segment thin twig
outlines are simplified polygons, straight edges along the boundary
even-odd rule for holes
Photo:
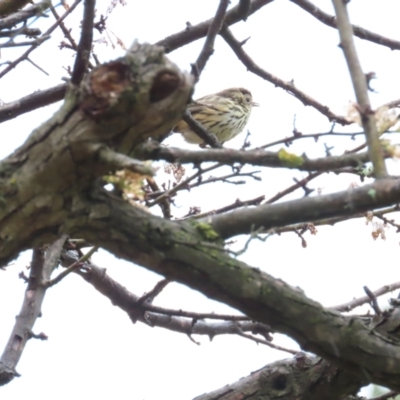
[[[249,334],[239,331],[238,334],[240,336],[248,339],[257,343],[258,344],[262,344],[274,349],[281,351],[282,351],[295,355],[299,352],[298,350],[294,350],[277,345],[276,345],[271,342],[264,339],[261,339],[253,335]]]
[[[148,208],[152,207],[157,204],[166,199],[168,199],[172,196],[178,191],[187,187],[188,183],[202,175],[204,173],[208,172],[217,168],[221,167],[222,165],[218,163],[219,164],[214,164],[214,165],[205,169],[200,169],[194,174],[178,184],[169,190],[165,192],[158,197],[152,202],[148,203],[147,206]]]
[[[8,65],[5,69],[0,72],[0,79],[3,77],[12,70],[21,62],[27,59],[30,53],[38,47],[37,45],[33,45],[22,54],[22,55],[12,62],[8,64]],[[66,12],[62,15],[60,19],[53,24],[42,36],[48,36],[58,27],[59,23],[67,17],[78,5],[82,0],[75,0],[75,1]]]
[[[359,135],[364,135],[364,132],[345,133],[329,131],[329,132],[310,134],[304,134],[297,132],[294,135],[272,142],[266,144],[256,148],[262,149],[266,149],[272,147],[276,145],[283,144],[288,147],[295,141],[302,139],[308,139],[310,138],[316,141],[321,137],[326,136],[347,137],[354,138]]]
[[[168,279],[163,279],[156,284],[152,290],[144,295],[138,299],[138,303],[141,304],[146,304],[144,303],[150,304],[152,303],[156,296],[158,296],[162,291],[171,281],[167,280]]]
[[[169,198],[165,198],[165,199],[159,202],[159,205],[165,219],[171,219],[172,216],[171,211],[170,202]],[[155,178],[148,177],[150,178],[146,178],[146,181],[149,186],[153,192],[157,192],[161,190],[160,189],[157,183],[154,179]]]
[[[42,284],[47,288],[49,288],[57,284],[62,280],[68,275],[73,272],[82,267],[82,265],[85,261],[89,260],[92,255],[97,251],[99,247],[98,246],[94,246],[85,254],[82,257],[67,268],[57,276],[53,279],[45,282]]]
[[[301,180],[296,182],[295,184],[276,194],[264,203],[268,204],[271,204],[279,200],[285,196],[300,188],[304,188],[307,183],[321,175],[322,175],[322,172],[313,172],[315,173],[311,173],[306,177]]]
[[[222,213],[231,211],[238,208],[250,206],[254,206],[258,205],[265,199],[265,195],[262,195],[250,200],[243,201],[239,199],[238,199],[233,203],[227,206],[222,207],[222,208],[207,212],[190,216],[192,218],[200,218],[205,217],[211,215],[221,214]],[[181,219],[187,219],[185,217]]]
[[[239,59],[249,71],[262,78],[285,90],[307,106],[311,106],[327,117],[329,121],[333,121],[343,125],[348,125],[351,123],[345,117],[335,114],[326,106],[320,103],[305,93],[298,89],[296,87],[292,82],[286,82],[259,67],[249,56],[243,49],[242,43],[236,40],[236,39],[228,28],[221,30],[221,35]]]

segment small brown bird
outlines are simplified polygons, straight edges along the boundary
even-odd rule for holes
[[[242,132],[248,121],[253,106],[258,106],[258,103],[253,102],[251,92],[244,88],[230,88],[217,93],[205,96],[191,103],[187,107],[194,119],[201,123],[208,132],[215,135],[219,142],[223,143],[232,139]],[[192,130],[182,119],[174,128],[173,131],[181,133],[186,141],[189,143],[203,144],[203,140],[197,135]]]

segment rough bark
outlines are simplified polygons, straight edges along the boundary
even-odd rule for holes
[[[314,400],[348,400],[355,399],[347,394],[357,392],[362,384],[361,380],[350,374],[331,365],[320,358],[308,356],[300,352],[294,359],[278,361],[252,373],[236,382],[209,393],[198,396],[193,400],[238,400],[242,399],[251,400],[291,400],[295,399]]]
[[[79,201],[76,193],[88,193],[94,181],[110,171],[136,162],[128,158],[121,159],[120,154],[129,155],[137,143],[166,134],[182,115],[192,90],[191,79],[165,58],[161,48],[147,45],[141,46],[134,44],[125,57],[96,68],[79,87],[70,86],[63,106],[51,119],[33,132],[24,144],[0,164],[0,241],[1,263],[11,259],[23,249],[54,240],[62,231],[69,213],[79,213]]]

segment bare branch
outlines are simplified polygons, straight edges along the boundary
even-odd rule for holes
[[[46,288],[41,284],[50,278],[52,272],[58,264],[62,248],[67,236],[63,236],[46,249],[34,249],[32,257],[31,268],[27,287],[23,303],[20,312],[16,318],[15,324],[9,340],[3,353],[0,359],[0,386],[6,384],[18,375],[15,369],[21,357],[27,342],[31,337],[36,337],[39,335],[33,335],[32,330],[36,320],[41,315],[41,308],[46,292]],[[41,334],[40,338],[45,337]]]
[[[63,99],[65,95],[67,84],[61,84],[59,85],[48,89],[35,92],[20,99],[6,104],[0,107],[0,123],[17,117],[23,114],[54,103]]]
[[[219,214],[231,211],[242,207],[253,206],[259,205],[265,198],[265,196],[263,195],[257,197],[253,199],[243,201],[239,199],[238,199],[233,203],[227,206],[211,211],[199,214],[197,214],[193,217],[193,216],[190,217],[194,218],[202,218],[211,215]]]
[[[186,110],[182,118],[188,125],[193,131],[195,133],[207,144],[211,146],[209,147],[216,148],[222,148],[222,146],[217,139],[215,135],[211,134],[205,129],[203,125],[192,117],[189,110]]]
[[[220,149],[198,150],[193,151],[189,150],[170,147],[164,147],[155,142],[147,142],[140,146],[140,158],[144,159],[165,160],[170,162],[189,163],[199,164],[203,162],[218,162],[222,164],[231,165],[238,163],[255,165],[274,168],[285,168],[296,169],[306,171],[329,171],[349,166],[358,167],[369,161],[369,157],[367,153],[354,154],[350,153],[339,156],[333,156],[314,159],[309,159],[305,156],[299,156],[289,153],[282,149],[278,152],[269,152],[262,150],[250,150]]]
[[[220,0],[218,8],[214,18],[208,30],[205,42],[201,51],[194,65],[192,65],[192,73],[198,81],[201,74],[208,60],[214,51],[214,46],[215,38],[222,28],[227,8],[229,4],[229,0]]]
[[[294,96],[306,106],[311,106],[327,117],[329,121],[333,121],[343,125],[347,125],[351,123],[344,117],[334,114],[328,107],[323,105],[305,93],[298,89],[296,87],[292,82],[286,82],[259,67],[249,56],[243,49],[242,43],[236,40],[236,39],[228,28],[221,30],[221,35],[234,52],[239,59],[249,71],[262,78],[285,90],[290,94]]]
[[[98,250],[98,246],[94,246],[85,254],[78,260],[69,266],[62,272],[53,279],[49,280],[43,280],[42,284],[45,288],[49,288],[57,284],[71,273],[82,267],[82,264],[86,261],[88,261],[93,254]]]
[[[19,57],[17,59],[10,63],[8,65],[5,69],[0,72],[0,78],[2,78],[3,77],[13,69],[21,62],[28,59],[30,53],[35,50],[38,46],[37,45],[33,45],[27,50]],[[82,0],[75,0],[75,1],[66,12],[62,15],[60,19],[53,24],[42,36],[46,37],[50,35],[58,26],[60,22],[66,18],[77,6]]]
[[[305,187],[307,183],[321,175],[322,175],[322,172],[313,172],[315,173],[310,173],[307,177],[302,179],[303,180],[298,181],[293,185],[284,190],[279,192],[264,203],[268,204],[271,204],[277,201],[287,195],[300,188],[304,188]]]
[[[24,35],[28,37],[36,37],[40,35],[41,35],[41,30],[37,28],[29,28],[25,26],[20,27],[22,28],[8,30],[6,31],[0,31],[0,37],[8,37],[13,38],[20,35]]]
[[[101,146],[98,153],[99,158],[103,163],[109,167],[110,171],[112,171],[124,169],[144,175],[151,176],[155,175],[156,169],[149,165],[141,161],[132,158],[123,154],[117,152],[105,146]]]
[[[78,45],[78,49],[76,58],[72,73],[71,79],[71,83],[75,85],[79,84],[87,70],[91,51],[93,34],[93,29],[95,9],[96,0],[85,0],[84,7],[84,12],[81,33],[80,41]]]
[[[139,304],[150,304],[154,301],[155,297],[159,295],[163,290],[170,282],[169,280],[165,279],[163,279],[156,284],[153,289],[138,299]]]
[[[164,47],[166,53],[169,53],[196,40],[206,36],[213,19],[208,20],[196,25],[188,27],[184,30],[160,40],[156,44]],[[240,4],[234,7],[227,12],[224,21],[224,23],[228,26],[232,25],[255,13],[264,6],[273,2],[273,0],[252,0],[250,6],[246,9],[241,8]]]
[[[220,167],[222,165],[220,164],[219,163],[204,169],[200,168],[196,173],[182,181],[169,190],[163,193],[157,197],[154,201],[147,204],[147,207],[152,207],[157,204],[158,204],[166,199],[168,199],[173,196],[176,192],[187,187],[188,183],[202,175],[202,174],[210,171]]]
[[[50,7],[51,1],[49,0],[44,0],[30,7],[20,11],[16,12],[11,11],[12,14],[0,19],[0,30],[10,28],[35,16],[39,16],[43,15],[43,12]],[[12,0],[7,2],[13,7],[15,11],[21,6],[21,2],[27,4],[29,1],[21,0],[16,1]],[[0,8],[0,15],[3,16],[8,13],[3,8],[3,12]],[[2,2],[4,8],[6,1]]]
[[[266,204],[250,209],[235,210],[228,214],[224,214],[207,217],[207,220],[220,235],[225,239],[241,234],[247,234],[262,227],[265,232],[292,224],[317,221],[325,218],[338,217],[352,217],[357,214],[391,205],[399,201],[400,197],[400,181],[396,179],[383,179],[362,187],[315,197],[309,197],[270,205]]]
[[[164,218],[171,219],[172,216],[171,213],[170,201],[169,198],[165,198],[165,199],[161,201],[158,203],[163,214]],[[156,181],[152,178],[147,178],[146,181],[149,186],[153,192],[160,192],[160,189]]]
[[[359,298],[358,298],[342,304],[332,307],[334,309],[338,311],[345,312],[351,311],[355,308],[360,306],[371,302],[370,296],[364,296]],[[378,297],[391,292],[395,290],[400,288],[400,281],[382,287],[372,292],[375,297]]]
[[[304,134],[300,132],[295,131],[293,135],[285,138],[274,141],[262,146],[259,146],[260,149],[264,149],[275,146],[279,144],[283,144],[288,147],[295,141],[303,139],[307,139],[312,138],[316,143],[320,137],[328,136],[345,137],[349,137],[352,139],[359,135],[364,135],[364,132],[356,132],[352,133],[336,132],[332,131],[320,133],[308,134]]]
[[[392,50],[400,50],[400,42],[380,35],[358,26],[352,25],[354,35],[361,39],[365,40],[370,41],[379,45],[388,47]],[[329,14],[320,9],[314,4],[307,0],[289,0],[293,3],[297,5],[309,13],[321,22],[333,28],[337,27],[336,19],[335,16]]]
[[[265,325],[253,322],[244,316],[234,316],[209,313],[197,313],[178,310],[171,310],[161,307],[154,306],[142,300],[146,297],[140,297],[133,294],[109,276],[106,271],[90,263],[84,263],[81,269],[74,271],[80,276],[111,301],[113,305],[117,306],[127,313],[133,322],[139,321],[148,325],[155,327],[161,327],[173,331],[190,335],[196,334],[209,336],[211,338],[218,335],[227,334],[238,334],[238,329],[244,332],[251,332],[262,335],[272,341],[272,337],[269,335],[270,329]],[[74,252],[69,251],[63,253],[62,262],[65,265],[77,263]],[[205,321],[205,319],[220,320],[219,322],[215,322]],[[166,283],[163,280],[161,287]]]
[[[353,37],[353,30],[349,18],[346,5],[343,0],[333,0],[333,3],[337,17],[337,22],[341,43],[341,47],[343,50],[350,74],[359,108],[362,123],[368,145],[368,152],[374,168],[374,174],[376,178],[382,178],[387,176],[387,172],[384,160],[383,150],[379,140],[379,135],[377,130],[375,117],[370,104],[368,94],[368,89],[366,77],[362,70],[355,47]]]

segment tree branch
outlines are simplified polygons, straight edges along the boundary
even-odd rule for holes
[[[37,248],[33,251],[29,280],[21,310],[17,317],[12,333],[4,351],[0,359],[0,386],[9,383],[12,379],[18,375],[15,369],[21,357],[28,340],[32,337],[32,330],[37,318],[41,315],[41,308],[47,289],[42,283],[49,279],[54,269],[57,267],[62,248],[67,237],[63,236],[57,240],[45,250]]]
[[[4,69],[0,73],[0,78],[4,77],[5,75],[13,69],[21,62],[28,59],[30,53],[35,50],[39,46],[33,45],[22,54],[22,55],[12,62]],[[52,25],[47,31],[43,33],[41,37],[47,37],[57,28],[58,24],[68,16],[77,6],[82,0],[76,0],[70,7],[61,17],[61,18]],[[50,6],[50,4],[45,1],[46,6]]]
[[[84,12],[81,32],[80,41],[78,45],[78,49],[72,73],[71,80],[71,84],[77,85],[82,79],[87,70],[91,51],[93,34],[93,29],[95,9],[96,0],[85,0],[84,5]]]
[[[208,60],[214,51],[214,46],[215,38],[222,28],[227,8],[229,4],[229,0],[220,0],[218,8],[214,18],[209,27],[204,45],[194,65],[192,65],[192,73],[195,77],[197,82]]]
[[[367,80],[365,75],[362,70],[355,47],[353,37],[353,30],[349,18],[346,5],[343,0],[332,0],[337,18],[337,25],[339,32],[341,43],[341,47],[343,50],[350,74],[358,104],[358,110],[360,114],[363,127],[368,145],[368,152],[374,168],[374,174],[376,178],[382,178],[387,176],[387,172],[384,160],[383,150],[379,140],[379,135],[377,130],[375,117],[369,101]]]
[[[262,150],[247,150],[247,151],[231,149],[190,150],[171,147],[165,147],[156,142],[148,142],[141,145],[137,150],[137,156],[142,159],[165,160],[170,162],[189,163],[198,164],[204,162],[217,162],[228,165],[234,165],[235,163],[246,164],[275,168],[283,168],[296,169],[304,171],[329,171],[346,167],[359,167],[370,160],[367,153],[351,154],[351,153],[338,156],[332,156],[313,159],[308,159],[305,155],[299,156],[289,153],[282,149],[278,152],[270,152]]]
[[[354,35],[361,39],[365,40],[370,41],[379,45],[387,47],[393,50],[400,50],[400,42],[380,35],[358,26],[352,25]],[[289,0],[293,3],[297,5],[317,19],[324,24],[333,28],[337,28],[337,24],[335,16],[329,14],[320,9],[314,4],[307,0]]]
[[[253,400],[267,399],[272,400],[343,400],[358,400],[352,397],[347,397],[348,394],[357,392],[364,382],[353,375],[337,368],[327,362],[316,357],[310,356],[299,352],[294,358],[275,362],[256,371],[232,384],[227,385],[217,390],[198,396],[193,400],[236,400],[240,399]]]
[[[364,296],[359,298],[358,298],[342,304],[332,307],[334,309],[338,311],[344,312],[348,312],[352,310],[357,307],[358,307],[371,301],[369,296]],[[382,287],[373,292],[373,294],[377,297],[387,293],[389,293],[395,290],[400,288],[400,282],[394,282],[396,283],[389,284]]]
[[[204,127],[201,123],[196,120],[191,116],[190,111],[186,110],[182,118],[195,133],[207,144],[211,147],[214,148],[222,148],[222,146],[217,139],[215,135],[209,133]]]
[[[233,211],[229,214],[212,216],[207,219],[216,231],[225,239],[241,234],[248,234],[260,228],[264,231],[274,228],[278,228],[289,224],[309,222],[326,218],[346,216],[381,208],[399,202],[400,198],[400,180],[394,179],[384,179],[381,181],[358,188],[316,197],[310,197],[274,204],[265,204],[252,209],[245,209]]]
[[[30,18],[37,16],[41,16],[45,10],[49,8],[52,2],[48,0],[43,0],[25,9],[15,12],[11,11],[12,14],[0,19],[0,30],[6,29],[10,29],[19,23],[26,21]],[[15,9],[20,7],[21,2],[28,3],[28,1],[22,0],[18,0],[18,2],[12,0],[8,1],[9,5]],[[3,1],[2,9],[0,9],[0,16],[10,13],[5,11],[5,1]]]
[[[66,84],[61,84],[51,88],[32,93],[20,99],[6,104],[0,107],[0,123],[17,117],[23,114],[54,103],[63,99],[65,95],[67,86]]]
[[[213,21],[213,18],[196,25],[188,27],[184,30],[169,36],[155,43],[156,45],[163,46],[167,54],[194,41],[206,36]],[[264,6],[273,2],[273,0],[252,0],[248,9],[243,9],[239,4],[228,11],[223,22],[228,26],[232,25],[255,13]]]
[[[222,30],[220,34],[231,48],[238,58],[249,71],[262,78],[285,90],[290,94],[294,96],[306,106],[311,106],[327,117],[329,121],[333,121],[343,125],[347,125],[351,123],[344,117],[334,114],[328,107],[323,105],[305,93],[295,87],[295,85],[291,82],[286,82],[259,67],[249,56],[243,49],[243,45],[238,41],[236,39],[228,28]]]
[[[190,335],[196,334],[201,335],[206,335],[212,338],[218,335],[224,335],[229,334],[233,335],[238,333],[238,328],[245,332],[252,332],[259,333],[271,340],[273,339],[268,335],[270,331],[267,326],[249,321],[245,316],[231,316],[225,315],[197,313],[180,310],[172,310],[161,307],[154,306],[143,301],[142,298],[130,292],[123,286],[109,276],[105,270],[89,262],[85,262],[74,272],[80,276],[100,293],[106,297],[116,306],[127,313],[127,314],[134,324],[138,321],[150,326],[164,328],[178,333],[182,333]],[[66,267],[69,265],[77,265],[79,261],[74,253],[75,252],[67,251],[62,254],[61,263]],[[205,319],[210,319],[218,322],[205,321]]]

